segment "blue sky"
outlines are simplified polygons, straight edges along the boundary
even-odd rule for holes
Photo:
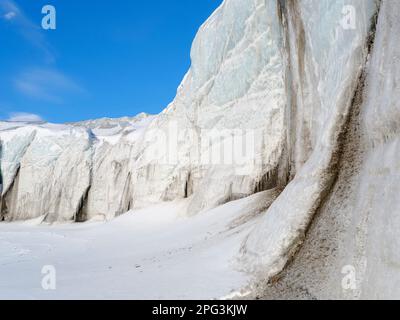
[[[159,113],[174,97],[178,86],[190,65],[190,47],[198,28],[220,4],[223,0],[154,0],[150,1],[136,0],[0,0],[0,119],[8,119],[32,114],[32,118],[38,117],[51,122],[65,122],[104,117],[132,116],[140,112]],[[41,29],[42,7],[48,4],[53,5],[57,10],[57,30],[45,30]]]

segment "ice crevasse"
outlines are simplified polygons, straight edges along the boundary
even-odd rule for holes
[[[253,292],[264,297],[346,297],[350,298],[400,296],[398,287],[400,258],[396,249],[400,238],[397,232],[400,223],[398,194],[400,161],[398,156],[400,119],[398,71],[400,4],[394,0],[225,0],[199,30],[191,50],[192,65],[179,88],[175,99],[161,114],[154,116],[145,115],[117,120],[105,119],[88,122],[60,125],[44,123],[0,123],[1,167],[1,219],[7,221],[31,219],[44,215],[46,222],[83,221],[99,216],[109,219],[128,211],[164,201],[188,198],[187,215],[192,215],[261,191],[275,190],[272,205],[257,216],[258,222],[244,242],[238,255],[244,269],[261,279]],[[247,163],[218,164],[200,161],[210,148],[221,143],[221,137],[210,136],[210,132],[225,132],[229,135],[237,131],[253,133],[253,154]],[[357,271],[357,290],[343,291],[341,270],[346,266],[354,266]],[[175,138],[177,142],[173,150],[159,146],[171,144]]]

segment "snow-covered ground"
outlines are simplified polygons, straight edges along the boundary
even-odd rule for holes
[[[108,222],[91,221],[83,224],[74,224],[42,225],[40,219],[31,220],[26,222],[0,224],[0,299],[106,299],[219,299],[231,294],[235,291],[245,287],[250,279],[248,275],[240,271],[240,266],[236,258],[243,241],[258,220],[258,214],[266,204],[266,192],[251,197],[230,203],[210,211],[189,218],[181,214],[187,204],[187,200],[183,200],[162,204],[142,210],[134,211]],[[49,265],[54,266],[56,270],[56,290],[45,291],[42,287],[42,267]]]

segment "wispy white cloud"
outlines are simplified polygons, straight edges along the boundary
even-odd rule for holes
[[[14,11],[10,11],[3,15],[4,19],[9,20],[11,20],[16,17],[16,13]]]
[[[34,68],[20,73],[14,80],[15,88],[21,93],[32,98],[36,98],[37,99],[55,103],[62,103],[64,95],[69,93],[80,94],[86,92],[82,88],[71,79],[58,70],[50,69]]]
[[[63,103],[67,94],[78,94],[87,93],[76,82],[55,67],[55,61],[54,50],[48,42],[45,36],[45,32],[41,28],[40,23],[31,21],[29,17],[25,14],[20,6],[13,0],[0,0],[0,19],[6,20],[6,23],[10,23],[21,35],[27,41],[42,52],[44,60],[37,65],[43,65],[47,67],[39,67],[24,69],[19,73],[17,72],[12,78],[15,89],[20,93],[28,97],[48,102],[59,104]]]
[[[50,45],[47,41],[40,26],[40,24],[32,22],[29,18],[17,4],[12,0],[0,0],[0,17],[9,22],[13,21],[12,22],[22,36],[34,46],[43,52],[46,62],[51,63],[55,61],[53,50]]]
[[[17,122],[42,122],[44,121],[42,117],[36,114],[21,112],[13,112],[15,113],[10,113],[9,116],[8,121]]]
[[[14,17],[21,12],[17,4],[12,0],[0,0],[0,9],[4,18],[6,19],[8,17],[4,17],[8,14],[12,12]]]

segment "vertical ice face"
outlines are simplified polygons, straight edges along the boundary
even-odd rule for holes
[[[19,135],[8,134],[2,133],[1,144],[1,162],[0,162],[2,177],[2,192],[6,192],[11,186],[17,173],[18,173],[20,161],[36,134],[35,130],[32,128],[25,128],[21,130]]]
[[[290,133],[288,145],[292,176],[301,168],[321,142],[327,145],[331,129],[337,130],[334,119],[338,113],[344,113],[348,101],[354,90],[354,84],[365,61],[367,52],[366,43],[371,24],[370,20],[376,9],[376,0],[367,1],[357,0],[347,1],[343,0],[327,1],[303,0],[299,1],[282,1],[282,10],[286,21],[285,25],[287,42],[286,47],[289,63],[287,94],[291,102],[287,110],[287,121]]]
[[[303,242],[310,223],[332,188],[338,173],[343,147],[343,143],[353,106],[356,92],[360,86],[361,76],[367,60],[369,45],[369,34],[373,27],[372,18],[377,9],[375,1],[323,1],[304,0],[281,2],[285,28],[287,36],[286,49],[288,53],[287,92],[289,99],[286,122],[288,131],[287,151],[288,167],[293,179],[265,215],[262,221],[250,236],[244,249],[246,258],[253,270],[269,270],[262,275],[268,279],[281,271]],[[354,28],[345,28],[342,22],[345,3],[355,15]]]
[[[399,243],[398,195],[400,161],[398,156],[399,152],[399,90],[397,85],[399,78],[398,57],[400,53],[398,44],[400,4],[396,1],[385,0],[380,3],[379,15],[371,21],[376,23],[376,31],[373,27],[368,42],[370,53],[354,97],[351,114],[343,141],[343,147],[336,181],[311,222],[297,254],[292,257],[292,261],[279,276],[279,280],[266,285],[260,292],[266,298],[372,299],[397,299],[400,295],[398,284],[400,280],[399,271],[400,260],[397,248]]]
[[[2,178],[1,209],[1,218],[5,220],[21,220],[44,216],[46,222],[83,221],[95,216],[110,218],[129,210],[131,196],[130,189],[123,191],[129,179],[131,167],[130,162],[138,156],[135,152],[144,131],[152,117],[141,115],[134,119],[101,120],[81,124],[61,125],[41,124],[24,126],[20,124],[0,123],[0,138],[2,150],[0,159]]]
[[[277,15],[276,1],[246,0],[232,0],[225,2],[201,28],[194,41],[191,53],[192,66],[182,85],[174,102],[174,107],[178,109],[185,109],[190,119],[197,122],[199,126],[206,126],[219,125],[224,127],[242,125],[251,120],[259,125],[264,125],[263,121],[246,110],[242,105],[253,107],[259,107],[254,101],[264,99],[264,110],[281,103],[279,96],[283,94],[283,61],[280,52],[282,44],[279,19]],[[232,109],[232,112],[224,112],[224,119],[220,119],[221,111],[227,108]],[[246,113],[248,118],[241,118]]]
[[[356,186],[355,199],[352,203],[352,209],[349,215],[351,228],[347,230],[346,237],[351,240],[352,249],[344,253],[340,262],[349,261],[356,267],[358,286],[355,297],[365,299],[391,299],[400,297],[399,277],[400,256],[399,251],[400,239],[398,231],[400,227],[400,203],[399,199],[400,185],[400,89],[399,85],[400,77],[399,59],[400,55],[400,2],[387,0],[382,2],[376,33],[374,48],[369,62],[360,121],[361,121],[362,142],[364,146],[361,169],[357,176],[358,182]]]
[[[278,174],[284,136],[284,112],[286,103],[285,86],[285,66],[282,54],[283,42],[280,20],[276,1],[225,1],[217,11],[201,28],[194,42],[192,50],[192,66],[181,87],[175,100],[168,110],[172,114],[185,114],[190,123],[199,131],[200,139],[193,144],[203,144],[211,130],[238,130],[241,135],[247,130],[252,137],[254,145],[248,146],[252,159],[252,168],[243,174],[239,164],[231,165],[224,163],[217,169],[213,166],[203,166],[200,175],[198,166],[191,164],[191,169],[198,178],[194,185],[194,194],[189,211],[194,212],[214,206],[230,199],[250,194],[260,186],[276,187],[280,184]],[[210,149],[201,149],[200,157],[207,153]]]
[[[88,178],[90,170],[90,140],[86,130],[74,130],[68,127],[50,125],[46,127],[29,126],[1,131],[0,136],[2,147],[1,167],[4,184],[2,195],[1,215],[4,220],[21,220],[34,218],[46,214],[48,221],[70,221],[78,209],[81,196],[88,185]]]

